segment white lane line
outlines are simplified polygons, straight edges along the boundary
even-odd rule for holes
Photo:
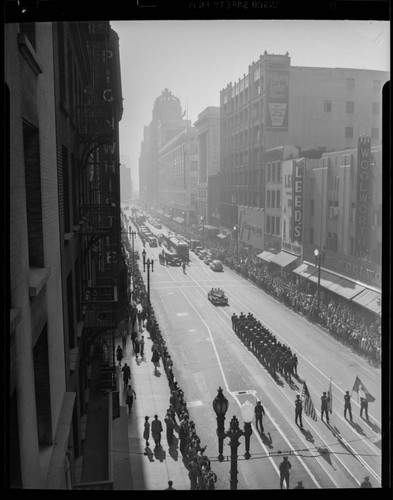
[[[217,350],[210,328],[191,302],[182,290],[180,290],[185,298],[189,303],[199,317],[202,322],[205,326],[209,334],[215,354],[227,392],[234,398],[239,407],[241,406],[237,396],[233,395],[231,390],[229,388],[228,384]],[[307,472],[317,488],[321,488],[321,486],[318,482],[315,477],[304,462],[301,457],[297,457]],[[291,444],[278,426],[274,424],[281,435],[290,448],[295,451]],[[256,436],[266,453],[268,453],[267,449],[265,446],[258,433],[256,433]],[[279,470],[273,459],[269,455],[269,459],[277,473],[279,476]],[[202,288],[198,285],[199,288],[205,293]],[[339,486],[333,481],[337,487]]]
[[[309,360],[294,348],[292,345],[270,326],[262,320],[262,324],[266,325],[272,333],[290,347],[292,351],[294,351],[299,355],[297,356],[302,358],[316,370],[322,376],[326,379],[330,381],[330,377],[329,377],[319,370],[317,366],[316,366]],[[233,294],[231,294],[239,304],[250,310],[250,308],[240,300]],[[332,382],[332,386],[336,387],[343,395],[344,391],[336,384]],[[380,422],[375,418],[371,416],[376,423],[381,426]],[[252,310],[251,311],[258,319],[258,314],[257,314]]]

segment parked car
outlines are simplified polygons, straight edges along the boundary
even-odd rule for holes
[[[207,255],[203,260],[203,262],[207,265],[209,265],[212,261],[211,257]]]
[[[155,247],[159,246],[157,244],[157,239],[155,237],[151,237],[148,239],[150,247]]]
[[[210,267],[213,271],[220,272],[224,270],[222,262],[218,260],[212,260],[210,263]]]

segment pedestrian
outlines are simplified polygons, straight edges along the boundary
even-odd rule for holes
[[[159,420],[157,415],[154,415],[154,419],[151,425],[151,431],[153,439],[154,440],[157,447],[161,447],[161,433],[163,430],[161,421]]]
[[[167,441],[169,446],[172,446],[173,442],[174,435],[173,430],[174,432],[175,423],[170,414],[167,411],[166,417],[165,415],[164,421],[166,425],[166,433]]]
[[[149,445],[150,430],[150,426],[149,417],[147,416],[145,416],[144,428],[143,437],[145,439],[146,443],[146,447],[150,446]]]
[[[142,335],[140,340],[139,342],[140,354],[143,359],[144,351],[144,347],[145,343],[144,336]]]
[[[294,487],[294,489],[305,489],[303,485],[302,481],[298,481],[297,486]]]
[[[153,362],[154,366],[154,374],[158,373],[157,372],[157,368],[159,367],[159,356],[158,349],[156,348],[154,348],[151,360]]]
[[[119,364],[119,366],[121,366],[121,362],[123,357],[123,352],[121,347],[120,344],[117,348],[116,353],[117,360]]]
[[[126,362],[125,364],[122,368],[123,376],[124,387],[127,387],[128,383],[128,382],[131,378],[131,371],[129,366],[128,366]]]
[[[168,487],[164,490],[175,490],[177,489],[173,488],[173,481],[169,480],[168,483]]]
[[[291,468],[291,464],[288,459],[288,457],[284,456],[282,461],[279,466],[280,474],[280,488],[283,489],[283,484],[284,480],[285,480],[287,487],[288,490],[289,488],[289,472]]]
[[[363,415],[363,411],[365,411],[366,419],[369,420],[368,411],[368,402],[366,398],[365,397],[361,397],[360,400],[360,417],[363,418],[362,415]]]
[[[138,360],[140,349],[140,344],[138,338],[136,338],[135,341],[135,345],[134,350],[136,358],[136,360]]]
[[[367,476],[363,479],[365,480],[361,483],[360,488],[372,488],[371,482],[369,480],[369,476]]]
[[[329,424],[328,405],[329,399],[325,392],[323,392],[323,394],[321,398],[321,419],[323,422],[323,416],[325,412],[327,424],[328,422]]]
[[[179,447],[182,454],[183,455],[185,454],[185,450],[189,433],[188,422],[188,417],[184,416],[181,421],[179,427],[179,434],[180,443]]]
[[[301,429],[303,427],[302,420],[302,408],[303,410],[302,401],[299,394],[296,396],[295,405],[295,424],[298,425],[298,421],[299,419]]]
[[[344,416],[345,420],[347,417],[346,418],[347,411],[349,412],[350,420],[352,423],[353,421],[351,407],[351,396],[349,393],[349,391],[346,391],[346,393],[344,396]]]
[[[258,429],[258,425],[259,423],[261,433],[264,433],[264,429],[262,421],[262,416],[265,415],[265,412],[263,407],[261,403],[261,401],[258,401],[256,407],[255,405],[254,414],[255,412],[256,426],[257,430],[260,430]]]
[[[136,399],[136,394],[134,390],[131,385],[128,385],[127,391],[126,394],[126,403],[128,407],[129,414],[131,414],[132,407],[134,399]]]
[[[137,333],[134,329],[131,334],[131,338],[133,349],[134,351],[135,349],[135,342],[137,338]]]

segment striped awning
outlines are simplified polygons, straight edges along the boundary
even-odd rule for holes
[[[381,293],[373,290],[368,289],[364,289],[361,293],[352,298],[352,301],[378,314],[381,314]]]
[[[317,272],[317,268],[316,267],[309,264],[303,263],[300,266],[293,270],[294,273],[307,279],[316,272]]]
[[[289,265],[299,258],[299,256],[294,255],[284,251],[282,251],[277,254],[273,255],[270,259],[270,262],[278,265],[281,267],[285,267]]]
[[[353,298],[365,289],[364,287],[350,280],[344,278],[335,274],[328,272],[324,270],[321,270],[320,277],[320,285],[325,288],[335,293],[348,299]],[[318,272],[316,272],[308,278],[309,280],[315,283],[318,283]]]
[[[257,257],[266,262],[270,262],[271,259],[275,254],[272,253],[267,251],[264,251],[257,255]]]

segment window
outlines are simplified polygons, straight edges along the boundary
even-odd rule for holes
[[[378,80],[374,80],[373,83],[373,90],[375,91],[379,91],[381,88],[381,82]]]
[[[347,101],[346,104],[346,112],[349,113],[354,113],[354,102],[352,101]]]
[[[328,101],[324,101],[324,112],[331,112],[331,101],[327,100]]]
[[[280,198],[281,192],[278,190],[276,194],[276,206],[277,208],[281,208],[281,200]]]
[[[26,201],[28,242],[29,264],[30,267],[44,267],[44,252],[43,235],[42,212],[41,183],[40,161],[39,148],[39,133],[38,129],[25,122],[23,124],[23,139],[24,155],[25,177]]]
[[[280,235],[280,217],[276,217],[275,220],[276,218],[276,230],[275,234],[278,235]]]
[[[372,113],[375,114],[379,114],[380,112],[380,104],[376,102],[373,102],[372,105]]]
[[[269,235],[270,233],[270,217],[268,214],[266,221],[266,231]]]
[[[269,189],[267,192],[267,208],[270,208],[271,198],[271,192]]]
[[[373,139],[378,139],[379,137],[379,129],[377,128],[372,128],[371,133],[372,140]]]
[[[353,90],[355,86],[355,80],[352,78],[347,78],[347,90]]]
[[[270,182],[271,180],[271,165],[269,162],[267,165],[267,182]]]
[[[271,206],[272,208],[276,208],[276,204],[275,199],[276,192],[274,191],[272,191],[271,194]]]
[[[353,127],[345,127],[345,138],[353,138]]]

